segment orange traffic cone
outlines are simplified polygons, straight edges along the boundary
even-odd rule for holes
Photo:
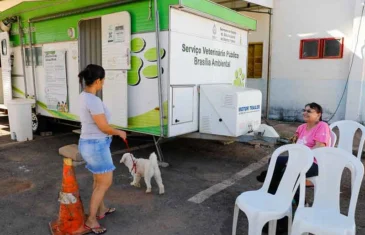
[[[54,221],[49,223],[50,228],[53,235],[81,235],[86,233],[91,232],[84,228],[85,218],[84,210],[80,196],[77,182],[72,164],[72,159],[68,158],[64,158],[63,170],[62,191],[60,192],[59,199],[60,204],[59,217],[58,219]]]

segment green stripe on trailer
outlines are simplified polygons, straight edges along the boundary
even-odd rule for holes
[[[256,30],[257,25],[257,21],[251,18],[245,16],[237,12],[217,4],[207,0],[180,0],[180,5],[184,6],[185,7],[190,8],[221,19],[227,22],[229,22],[246,29],[252,30]]]
[[[122,4],[112,7],[105,8],[85,13],[77,14],[39,22],[32,23],[32,28],[34,28],[33,37],[33,44],[38,44],[68,41],[74,40],[69,37],[67,32],[70,27],[75,28],[76,32],[76,40],[78,37],[78,22],[83,19],[91,18],[122,11],[128,11],[131,16],[131,29],[132,33],[151,32],[155,31],[155,24],[154,1],[151,2],[152,9],[150,9],[150,0],[141,0],[130,3]],[[71,0],[69,1],[56,1],[49,3],[53,1],[29,2],[24,2],[5,11],[0,13],[1,20],[11,16],[20,16],[23,28],[28,29],[28,20],[30,19],[78,9],[85,7],[116,1],[102,0]],[[179,4],[179,0],[159,0],[158,2],[160,17],[160,31],[168,30],[169,26],[169,9],[170,5],[175,5]],[[18,23],[13,23],[11,31],[11,40],[14,46],[19,46],[20,42],[19,40]],[[29,44],[29,34],[25,31],[24,38],[25,44]]]

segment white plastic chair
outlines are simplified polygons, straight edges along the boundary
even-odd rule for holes
[[[316,190],[317,178],[319,176],[313,176],[315,177],[310,177],[306,179],[308,180],[313,184],[314,188],[314,195],[316,194]],[[335,133],[331,130],[330,132],[331,136],[331,146],[329,147],[334,147],[336,143],[337,139],[337,137]]]
[[[317,180],[317,193],[314,198],[314,203],[312,207],[304,207],[305,187],[301,187],[300,198],[299,204],[294,219],[292,231],[292,235],[301,235],[304,233],[308,233],[326,235],[348,235],[355,234],[356,230],[355,217],[355,211],[364,171],[364,166],[355,156],[342,149],[325,147],[313,150],[313,153],[317,160],[320,174]],[[349,207],[348,216],[340,214],[340,187],[342,175],[345,168],[348,168],[354,175],[352,192]]]
[[[336,127],[338,127],[339,133],[339,139],[337,147],[345,150],[352,154],[353,152],[353,141],[355,134],[358,129],[360,129],[362,133],[360,140],[357,156],[360,161],[364,145],[365,139],[365,127],[359,123],[351,120],[343,120],[331,124],[329,129],[333,130]]]
[[[337,141],[337,136],[333,131],[333,130],[330,131],[331,137],[331,146],[329,147],[335,147],[335,145]]]
[[[313,162],[313,155],[311,150],[307,146],[295,144],[281,146],[272,155],[266,178],[262,188],[256,191],[250,191],[242,193],[236,200],[234,212],[232,234],[235,235],[236,233],[239,210],[242,210],[247,215],[249,223],[249,235],[258,235],[262,233],[263,226],[269,221],[269,234],[276,234],[276,228],[277,220],[287,216],[288,218],[288,228],[290,232],[292,221],[292,200],[299,184],[298,176],[303,181],[305,187],[305,174],[309,169]],[[284,174],[279,185],[275,195],[269,194],[268,191],[273,174],[277,158],[282,152],[288,152],[289,156],[287,166]]]
[[[359,128],[361,131],[361,136],[358,149],[357,157],[360,162],[363,150],[365,139],[365,127],[359,123],[355,121],[349,120],[343,120],[331,124],[330,127],[332,130],[336,127],[338,127],[339,133],[339,139],[337,147],[345,150],[352,154],[353,152],[353,140],[356,132]],[[353,182],[351,182],[351,185],[353,185]],[[354,176],[352,176],[353,180]]]

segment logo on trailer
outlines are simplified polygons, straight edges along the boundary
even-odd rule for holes
[[[217,31],[216,24],[214,24],[213,27],[212,31],[213,35],[212,33],[212,39],[215,40],[217,39],[217,35],[216,37]]]
[[[242,106],[238,108],[238,112],[240,116],[241,115],[245,113],[257,112],[260,111],[261,107],[260,105],[252,105],[250,106]]]

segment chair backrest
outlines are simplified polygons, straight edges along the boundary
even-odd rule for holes
[[[322,148],[314,149],[313,151],[318,163],[318,174],[316,186],[317,187],[313,205],[314,208],[328,209],[340,213],[340,191],[341,181],[344,169],[348,168],[351,172],[354,178],[352,179],[353,183],[351,197],[348,214],[350,218],[354,219],[357,201],[359,192],[363,178],[364,170],[363,164],[353,155],[342,149],[330,147],[324,147]],[[304,207],[304,200],[301,196],[300,207]]]
[[[365,127],[359,123],[351,120],[343,120],[331,124],[329,129],[333,130],[337,126],[339,130],[339,138],[338,145],[337,147],[345,150],[352,154],[353,148],[353,142],[354,136],[357,130],[360,129],[362,133],[360,141],[359,146],[357,157],[361,160],[361,157],[365,140]]]
[[[285,152],[288,152],[288,161],[286,169],[275,195],[279,199],[276,201],[282,203],[286,206],[289,206],[298,187],[300,183],[301,184],[305,185],[305,177],[306,173],[312,165],[314,160],[312,151],[307,146],[298,144],[291,144],[282,146],[274,151],[272,155],[266,178],[261,190],[267,192],[272,178],[276,162],[279,155]]]
[[[335,147],[335,145],[337,140],[337,136],[332,130],[330,131],[331,137],[331,146],[329,147]]]

